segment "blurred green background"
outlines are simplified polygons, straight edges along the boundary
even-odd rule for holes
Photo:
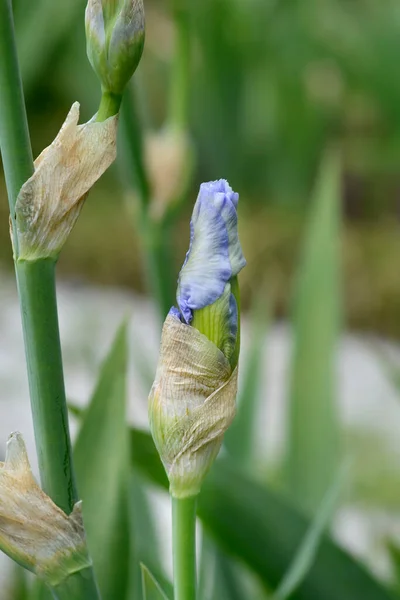
[[[399,356],[363,337],[359,348],[353,338],[343,338],[344,329],[370,331],[397,340],[400,337],[400,4],[395,0],[181,0],[186,7],[191,45],[188,132],[195,166],[184,201],[175,207],[167,224],[153,220],[158,208],[150,203],[150,220],[143,219],[136,187],[138,169],[124,139],[128,113],[141,129],[145,149],[168,120],[172,74],[176,66],[173,8],[179,1],[146,0],[147,38],[143,57],[126,100],[118,161],[93,189],[60,258],[59,273],[65,280],[138,291],[145,300],[137,310],[153,332],[135,331],[137,345],[132,345],[134,368],[142,378],[143,390],[133,399],[143,408],[154,371],[156,350],[147,354],[148,337],[159,339],[159,320],[147,311],[150,294],[158,299],[157,277],[149,276],[152,248],[162,274],[164,299],[173,295],[174,284],[188,244],[189,228],[187,225],[200,182],[225,177],[240,195],[239,231],[248,265],[240,275],[245,329],[238,417],[226,438],[226,455],[232,456],[236,471],[217,466],[217,478],[211,478],[199,514],[219,549],[206,539],[202,553],[208,558],[207,542],[221,580],[214,589],[230,589],[230,593],[211,596],[203,591],[200,600],[268,598],[286,572],[305,529],[292,509],[311,516],[320,514],[323,524],[312,529],[318,541],[334,512],[332,506],[318,512],[344,457],[353,461],[348,488],[344,491],[335,534],[342,527],[347,548],[362,556],[384,583],[382,589],[356,572],[326,540],[314,568],[304,559],[300,579],[308,577],[293,597],[298,600],[377,600],[386,598],[387,586],[400,589],[398,521],[399,445],[380,426],[385,420],[396,429],[397,405],[393,400],[400,387]],[[35,156],[54,139],[73,101],[81,102],[82,121],[89,119],[98,110],[99,85],[85,57],[84,0],[14,0],[18,47]],[[103,322],[117,316],[117,297],[84,285],[75,332],[63,332],[66,361],[95,374]],[[94,465],[82,461],[87,473],[93,473],[93,487],[84,488],[84,502],[96,504],[103,485],[102,458],[113,410],[92,435]],[[166,484],[148,438],[133,431],[133,466],[153,481]],[[3,184],[0,198],[0,267],[12,271],[7,205]],[[279,430],[279,453],[270,457],[264,448],[267,435]],[[341,388],[346,360],[354,367],[354,387],[344,393]],[[171,183],[175,147],[166,147],[165,182]],[[120,338],[109,361],[125,363],[128,352]],[[271,397],[285,398],[285,408],[273,406],[281,422],[268,420]],[[376,386],[373,370],[379,362],[389,387]],[[371,395],[364,405],[364,369],[370,369]],[[274,493],[283,493],[292,508],[286,513]],[[99,527],[89,520],[89,535],[94,541]],[[237,585],[250,580],[253,597]],[[285,361],[274,360],[285,343]],[[282,330],[275,323],[282,318],[290,328]],[[106,396],[98,415],[111,406]],[[268,337],[272,349],[266,356],[264,343]],[[104,305],[96,305],[93,297],[104,297]],[[112,368],[100,375],[113,380]],[[140,544],[147,539],[139,527]]]
[[[174,252],[176,274],[187,243],[187,219],[200,181],[226,177],[241,196],[241,234],[250,266],[243,274],[243,304],[248,307],[260,282],[268,284],[276,315],[287,315],[290,286],[312,185],[323,150],[331,143],[339,144],[343,159],[343,209],[345,220],[343,236],[346,316],[351,327],[371,329],[396,338],[400,333],[399,305],[400,281],[398,274],[400,187],[398,164],[400,157],[400,80],[397,73],[400,53],[400,8],[397,1],[342,0],[192,0],[190,7],[190,33],[194,47],[191,76],[190,130],[197,158],[195,177],[187,205],[176,225]],[[96,112],[100,88],[86,58],[83,20],[84,0],[63,2],[14,0],[17,34],[34,154],[52,141],[74,99],[80,100],[83,121]],[[145,287],[137,244],[132,236],[129,220],[120,218],[124,198],[117,167],[95,187],[59,264],[62,274],[101,283],[121,285],[143,291]],[[147,33],[145,53],[136,78],[139,116],[147,132],[162,125],[168,106],[167,96],[174,32],[169,2],[150,0],[146,1]],[[2,185],[0,262],[12,266],[7,231],[7,208]]]

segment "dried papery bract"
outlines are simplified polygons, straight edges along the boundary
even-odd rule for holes
[[[13,433],[7,442],[7,453],[5,462],[0,464],[0,549],[24,567],[30,570],[52,587],[57,586],[72,574],[92,566],[88,555],[81,511],[81,503],[76,504],[72,513],[68,516],[40,489],[32,474],[24,442],[20,433]]]
[[[60,131],[52,144],[43,151],[35,161],[35,171],[31,178],[22,186],[16,204],[16,220],[18,248],[13,247],[16,258],[26,260],[33,260],[50,257],[57,257],[77,219],[86,196],[90,189],[116,158],[117,117],[112,117],[103,122],[92,121],[78,126],[79,114],[79,103],[74,103]]]
[[[149,398],[150,423],[153,437],[169,478],[171,494],[178,498],[194,496],[199,493],[203,481],[221,447],[224,434],[234,418],[237,387],[237,367],[233,372],[227,359],[214,343],[194,328],[182,323],[171,313],[165,321],[162,334],[160,356],[155,380]]]

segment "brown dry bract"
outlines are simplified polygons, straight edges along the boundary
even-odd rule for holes
[[[211,466],[220,448],[224,434],[234,418],[237,387],[237,367],[232,373],[230,365],[223,353],[205,336],[194,328],[182,323],[170,314],[164,324],[161,343],[160,356],[155,380],[149,398],[149,410],[152,433],[170,481],[171,493],[176,497],[184,497],[198,494],[205,475]]]
[[[32,260],[58,255],[78,217],[83,203],[90,189],[116,158],[116,145],[117,117],[112,117],[103,122],[92,121],[78,126],[79,114],[79,105],[76,101],[72,107],[61,129],[52,144],[44,150],[35,161],[35,171],[31,178],[22,186],[16,204],[17,238],[19,247],[13,249],[18,259]]]
[[[72,573],[83,569],[91,565],[87,551],[81,511],[81,503],[76,504],[71,515],[67,516],[39,487],[32,474],[23,438],[18,432],[10,436],[7,445],[7,453],[5,462],[0,464],[0,549],[22,565],[31,570],[50,585],[57,585]]]

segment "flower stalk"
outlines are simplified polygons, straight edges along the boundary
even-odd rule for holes
[[[195,600],[196,596],[196,497],[182,499],[172,498],[173,552],[173,556],[174,600]]]
[[[151,209],[153,201],[151,184],[145,157],[144,146],[145,146],[135,104],[135,96],[133,88],[127,91],[126,98],[122,104],[121,112],[124,165],[128,184],[134,189],[137,196],[137,217],[138,221],[137,230],[140,236],[143,247],[145,267],[145,274],[150,289],[156,301],[163,322],[174,299],[174,278],[171,272],[171,258],[169,249],[170,245],[171,225],[167,218],[155,219]]]
[[[171,308],[163,326],[159,358],[155,379],[149,397],[149,418],[152,435],[169,479],[172,499],[174,579],[175,600],[196,600],[196,559],[195,548],[196,498],[207,474],[219,452],[224,435],[235,415],[240,337],[240,307],[237,275],[246,264],[239,241],[237,227],[237,214],[238,196],[224,179],[201,185],[190,223],[190,245],[179,276],[176,300],[177,306]]]
[[[134,90],[130,89],[121,111],[124,137],[124,149],[127,157],[126,170],[138,197],[139,217],[138,233],[141,235],[145,258],[146,274],[149,286],[156,300],[163,322],[174,299],[174,279],[170,246],[173,224],[190,185],[194,162],[194,153],[188,136],[191,56],[190,13],[187,0],[172,0],[171,5],[175,39],[171,66],[167,114],[164,127],[154,133],[142,135],[135,108]],[[158,190],[162,190],[162,198],[158,197]]]
[[[55,284],[55,257],[30,261],[20,260],[15,208],[20,189],[33,173],[34,169],[19,67],[16,50],[11,0],[0,0],[0,143],[9,201],[16,273],[21,310],[32,412],[41,480],[44,491],[66,515],[70,514],[78,499],[73,468],[60,343]],[[77,600],[89,599],[94,600],[99,598],[92,568],[88,566],[84,578],[76,575],[74,582]]]
[[[122,99],[122,95],[117,95],[106,92],[102,93],[100,104],[96,117],[97,122],[102,122],[113,116],[118,114],[121,105]]]
[[[63,511],[69,514],[78,500],[78,496],[73,468],[71,444],[69,432],[58,321],[55,279],[55,261],[50,258],[36,261],[16,261],[16,271],[23,327],[34,429],[41,481],[43,489]]]
[[[69,513],[77,500],[75,481],[72,469],[71,452],[65,397],[55,291],[54,260],[36,261],[29,264],[18,261],[18,242],[14,242],[15,262],[21,307],[34,427],[41,477],[45,490],[62,509]],[[7,185],[14,241],[16,237],[15,207],[20,188],[33,172],[33,163],[24,102],[15,45],[11,4],[9,0],[0,0],[0,81],[1,85],[0,120],[0,144]]]
[[[15,221],[15,205],[19,191],[25,181],[32,175],[34,168],[25,107],[14,35],[14,27],[11,0],[0,0],[0,88],[1,92],[0,113],[0,144],[3,166],[7,188],[11,220]]]

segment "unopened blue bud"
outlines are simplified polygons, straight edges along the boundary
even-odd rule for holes
[[[221,446],[224,434],[234,418],[240,341],[240,311],[237,275],[246,264],[238,238],[237,221],[238,196],[225,180],[202,184],[194,209],[190,225],[190,246],[179,276],[177,295],[178,308],[172,307],[163,327],[159,360],[155,380],[149,396],[149,413],[152,435],[169,478],[171,495],[182,498],[196,495]]]
[[[238,237],[237,207],[239,197],[224,179],[202,184],[194,209],[190,225],[190,246],[179,276],[177,295],[177,301],[182,320],[198,329],[219,347],[231,362],[236,363],[238,358],[239,300],[239,291],[237,281],[237,275],[246,264]]]
[[[159,360],[155,380],[149,396],[149,415],[152,434],[170,481],[170,491],[173,496],[182,498],[196,495],[221,446],[224,434],[234,418],[240,341],[240,311],[237,275],[246,264],[238,238],[237,221],[238,196],[225,180],[202,184],[194,209],[190,225],[190,246],[179,277],[177,295],[178,308],[172,307],[163,327]]]
[[[87,5],[85,20],[87,44],[87,52],[90,63],[101,81],[103,91],[116,95],[121,95],[139,63],[143,50],[145,35],[145,22],[143,0],[89,0]]]

